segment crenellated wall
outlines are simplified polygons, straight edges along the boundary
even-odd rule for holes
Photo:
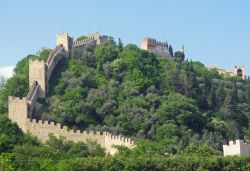
[[[62,136],[66,138],[68,140],[70,140],[74,142],[80,142],[78,141],[86,142],[87,140],[96,141],[99,145],[100,143],[101,147],[105,148],[108,153],[113,154],[117,151],[116,150],[113,146],[114,145],[122,145],[131,148],[134,146],[134,142],[132,139],[128,138],[118,135],[114,135],[108,132],[90,131],[89,132],[85,131],[76,130],[68,129],[68,127],[67,126],[63,126],[59,123],[57,123],[39,120],[34,119],[30,120],[31,119],[27,118],[27,130],[33,135],[39,138],[42,142],[46,142],[49,138],[49,134],[52,134],[57,137]]]
[[[157,41],[156,39],[148,38],[144,38],[141,42],[141,48],[145,50],[147,50],[161,56],[168,57],[172,57],[170,53],[168,48],[168,44],[163,42]]]
[[[85,45],[90,43],[94,43],[98,45],[99,45],[108,41],[108,37],[106,36],[101,36],[99,32],[95,33],[93,33],[86,36],[88,37],[82,40],[76,41],[74,41],[73,46],[73,50],[72,54],[78,56],[76,55],[81,55],[83,53],[84,47]]]
[[[49,137],[49,134],[53,134],[58,137],[62,136],[69,140],[76,142],[82,141],[85,142],[89,140],[95,141],[105,148],[108,153],[113,154],[116,152],[116,149],[111,146],[116,145],[123,145],[130,148],[134,148],[134,141],[128,138],[121,136],[116,136],[111,134],[107,132],[99,132],[89,131],[91,132],[76,130],[76,131],[68,129],[67,126],[63,126],[59,123],[44,121],[31,120],[35,105],[38,98],[45,98],[46,94],[49,90],[49,81],[53,73],[53,71],[59,62],[61,60],[65,57],[69,57],[73,53],[75,48],[83,49],[84,45],[91,42],[100,43],[106,39],[106,37],[102,37],[97,33],[88,36],[88,38],[82,41],[77,41],[73,43],[73,39],[69,37],[67,33],[62,33],[57,35],[56,43],[57,45],[55,49],[51,52],[46,62],[43,60],[29,60],[29,92],[27,96],[22,98],[12,97],[8,97],[8,105],[9,113],[8,115],[10,120],[17,123],[18,125],[25,133],[30,132],[34,136],[35,136],[43,142],[47,141]]]
[[[32,91],[32,87],[34,82],[37,82],[39,84],[38,97],[41,98],[45,98],[46,94],[46,68],[45,61],[43,60],[39,61],[41,60],[35,59],[36,60],[30,59],[29,62],[29,91]]]
[[[240,155],[245,154],[250,152],[250,145],[245,143],[244,140],[236,140],[234,141],[229,141],[229,144],[223,145],[223,155],[225,156],[229,156]]]
[[[28,107],[27,98],[25,97],[22,98],[9,96],[8,99],[8,116],[11,121],[16,122],[19,127],[23,130],[23,132],[27,133],[27,126],[26,119],[28,116]]]

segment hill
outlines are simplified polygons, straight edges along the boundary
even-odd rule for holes
[[[134,45],[130,44],[123,47],[121,42],[117,45],[111,38],[109,42],[101,45],[87,44],[82,53],[63,60],[59,63],[50,81],[50,91],[46,99],[39,99],[35,106],[35,110],[33,114],[37,119],[41,119],[59,122],[70,127],[91,130],[109,131],[117,134],[119,133],[134,137],[138,143],[134,150],[120,149],[120,157],[137,156],[145,156],[150,158],[156,154],[160,156],[167,154],[176,155],[188,155],[192,153],[198,156],[207,152],[213,156],[219,155],[221,150],[223,141],[228,139],[241,138],[249,140],[250,132],[248,127],[250,96],[250,82],[237,77],[225,77],[214,70],[208,70],[202,63],[174,58],[165,58],[140,49]],[[19,157],[23,160],[29,150],[39,160],[44,157],[33,153],[42,153],[39,149],[47,152],[53,149],[60,149],[58,154],[64,154],[58,159],[56,154],[49,154],[51,159],[48,163],[58,160],[65,160],[73,157],[103,157],[104,153],[97,144],[93,145],[97,150],[93,152],[90,144],[76,144],[52,137],[50,141],[44,146],[28,135],[23,134],[17,127],[6,120],[7,108],[7,99],[9,95],[22,97],[28,94],[28,59],[47,59],[51,50],[43,49],[36,55],[29,55],[20,61],[15,68],[15,74],[0,91],[0,108],[1,118],[0,141],[2,146],[1,153],[8,153],[7,157],[3,156],[4,161]],[[105,162],[110,159],[98,159],[100,163]],[[25,167],[25,163],[19,162],[20,167]],[[60,143],[65,144],[65,148],[60,147]],[[159,163],[168,161],[160,161],[156,159]],[[85,148],[84,153],[80,153],[83,149]],[[196,143],[197,147],[191,146]],[[175,54],[180,55],[181,51]]]

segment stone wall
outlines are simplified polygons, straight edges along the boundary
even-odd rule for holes
[[[141,48],[145,50],[147,50],[161,56],[166,57],[172,57],[170,53],[168,48],[168,44],[163,42],[160,42],[155,39],[149,38],[144,38],[141,42]]]
[[[244,66],[236,66],[232,69],[228,69],[222,68],[218,66],[214,65],[208,65],[205,67],[209,70],[216,69],[219,73],[220,74],[228,76],[238,76],[242,78],[243,79],[245,79],[245,70]]]
[[[240,155],[245,154],[250,152],[250,145],[249,145],[245,143],[244,144],[244,140],[237,140],[233,141],[229,141],[229,144],[225,145],[223,145],[223,155],[225,156],[229,156]]]
[[[9,106],[8,107],[9,112],[8,115],[10,120],[17,123],[18,125],[25,133],[30,132],[34,136],[35,136],[43,142],[47,141],[49,137],[49,134],[53,134],[58,137],[62,136],[69,140],[76,142],[82,141],[85,142],[89,140],[95,141],[105,148],[108,153],[113,154],[117,151],[112,145],[123,145],[127,147],[131,148],[135,145],[132,139],[126,138],[122,136],[116,136],[111,134],[107,132],[99,132],[89,131],[91,132],[76,130],[70,130],[65,126],[61,126],[61,124],[52,122],[37,120],[31,120],[35,104],[38,98],[45,98],[49,88],[49,81],[54,69],[57,65],[60,60],[70,55],[74,48],[72,38],[69,37],[68,34],[62,33],[57,35],[57,46],[50,54],[47,61],[41,60],[29,60],[29,92],[27,97],[19,98],[13,97],[9,97],[8,102]],[[97,42],[101,42],[100,36],[99,34],[95,34],[90,36],[85,41],[75,42],[76,47],[80,47],[83,48],[82,45],[95,41]]]
[[[73,44],[73,39],[67,34],[69,33],[59,33],[58,35],[57,33],[56,40],[56,46],[62,45],[63,46],[66,53],[66,56],[69,57],[72,50]]]
[[[38,95],[39,98],[45,98],[46,94],[46,68],[45,61],[43,60],[31,60],[33,59],[29,60],[29,91],[32,91],[32,87],[34,82],[37,82],[39,86]]]
[[[26,133],[27,131],[27,124],[26,119],[28,115],[28,107],[27,98],[25,97],[21,98],[8,96],[8,116],[11,121],[16,122],[19,127]]]
[[[47,61],[46,62],[47,69],[46,70],[46,93],[48,92],[49,88],[49,82],[52,74],[59,61],[65,56],[68,54],[65,54],[64,47],[62,45],[58,45],[51,53]]]
[[[38,94],[39,88],[40,87],[36,81],[32,84],[34,85],[32,87],[28,94],[27,98],[28,108],[28,116],[31,117],[35,106],[35,104],[38,98]]]
[[[86,142],[87,140],[96,141],[99,145],[100,143],[101,147],[105,148],[108,153],[113,154],[117,151],[116,150],[113,146],[114,145],[123,145],[129,147],[134,147],[134,143],[132,139],[126,138],[122,136],[117,136],[107,132],[92,131],[86,132],[88,131],[84,131],[68,129],[67,126],[63,126],[59,123],[50,122],[46,121],[37,120],[35,119],[31,120],[28,118],[26,119],[27,125],[27,131],[31,133],[34,137],[35,136],[43,142],[46,142],[49,138],[49,134],[52,134],[57,137],[62,136],[66,138],[68,140],[70,140],[74,142],[80,142],[78,141]]]

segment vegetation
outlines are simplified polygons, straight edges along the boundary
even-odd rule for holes
[[[86,143],[75,143],[69,142],[62,138],[58,139],[52,136],[50,140],[45,144],[40,143],[29,135],[24,135],[17,127],[6,119],[7,109],[7,95],[18,96],[26,96],[28,91],[28,62],[29,58],[46,59],[50,51],[44,48],[36,55],[29,55],[18,63],[15,69],[15,75],[9,79],[0,91],[0,147],[0,169],[11,170],[131,170],[249,170],[249,156],[231,158],[227,157],[223,158],[221,154],[223,140],[237,138],[250,139],[250,132],[248,121],[250,114],[250,81],[234,77],[224,77],[215,70],[209,71],[202,63],[185,60],[184,54],[180,52],[171,53],[175,58],[167,59],[140,49],[136,46],[131,44],[124,46],[120,39],[118,45],[111,38],[109,43],[96,46],[92,44],[86,45],[83,53],[61,61],[55,71],[51,80],[49,96],[45,99],[39,99],[36,105],[35,118],[59,122],[70,127],[90,130],[94,129],[102,131],[106,130],[116,134],[121,134],[135,138],[137,145],[132,151],[123,147],[118,147],[119,153],[114,156],[104,157],[104,151],[96,144],[92,142]]]

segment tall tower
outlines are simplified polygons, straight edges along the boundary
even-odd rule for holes
[[[39,98],[45,98],[46,96],[46,65],[44,60],[39,61],[39,60],[35,59],[37,60],[29,60],[29,90],[30,92],[35,81],[36,82],[37,82],[39,86],[38,95]]]
[[[19,127],[26,133],[27,131],[27,125],[28,109],[28,105],[26,97],[21,98],[17,97],[13,97],[9,96],[8,99],[8,117],[12,122],[16,122]]]
[[[69,57],[72,51],[73,45],[73,39],[67,34],[69,33],[59,33],[58,35],[57,33],[56,40],[56,46],[60,45],[61,44],[62,44],[67,54],[67,57]]]
[[[244,80],[245,78],[245,70],[244,65],[240,66],[235,66],[234,71],[235,75],[236,75],[240,77]]]

